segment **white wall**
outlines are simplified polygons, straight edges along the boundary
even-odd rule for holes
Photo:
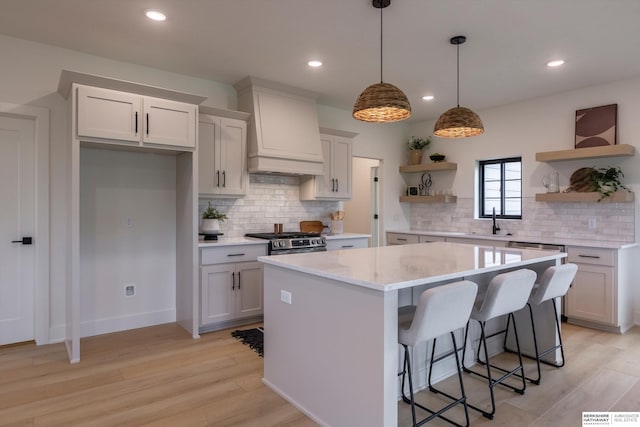
[[[81,337],[175,321],[176,254],[176,158],[172,155],[154,154],[89,148],[81,148],[80,177],[80,277]],[[124,288],[128,284],[135,285],[135,296],[125,296]]]

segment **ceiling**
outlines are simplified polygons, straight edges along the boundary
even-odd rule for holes
[[[89,53],[96,55],[230,84],[250,75],[310,90],[319,94],[318,102],[350,110],[361,91],[370,84],[380,82],[380,13],[368,0],[1,0],[0,33]],[[640,0],[394,0],[383,12],[384,30],[383,80],[396,85],[407,94],[413,109],[412,121],[432,119],[456,104],[456,48],[448,43],[453,35],[466,35],[468,41],[460,47],[460,105],[480,109],[618,80],[640,76],[640,56],[636,51],[640,38]],[[152,22],[144,16],[145,9],[161,9],[169,18],[163,23]],[[567,64],[555,69],[546,68],[546,61],[563,58]],[[312,70],[305,63],[311,58],[323,60],[324,67]],[[432,102],[423,101],[421,97],[428,94],[436,96]]]

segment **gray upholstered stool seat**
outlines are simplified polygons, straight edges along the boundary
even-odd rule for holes
[[[403,401],[411,405],[413,425],[417,426],[426,423],[437,416],[455,425],[461,425],[442,415],[446,411],[459,404],[463,404],[467,427],[469,421],[463,384],[457,347],[453,331],[463,328],[467,324],[477,292],[477,285],[469,281],[461,281],[428,289],[421,294],[418,306],[401,307],[398,311],[398,340],[404,349],[404,359],[402,375],[402,389]],[[435,412],[415,402],[411,365],[411,356],[408,347],[413,347],[417,344],[433,340],[435,345],[436,338],[447,333],[451,336],[455,356],[461,395],[460,397],[447,396],[454,401]],[[417,422],[416,418],[416,406],[430,413],[427,417]],[[405,395],[405,379],[408,375],[410,398]]]
[[[467,403],[469,407],[480,412],[487,418],[492,419],[495,413],[495,401],[493,387],[499,383],[523,395],[526,388],[524,377],[524,371],[515,321],[513,323],[514,332],[519,364],[514,368],[509,370],[490,364],[487,347],[487,339],[501,333],[506,333],[506,329],[499,331],[487,336],[485,329],[486,322],[494,318],[504,315],[508,315],[508,323],[513,320],[513,313],[525,307],[536,279],[536,273],[528,268],[496,275],[490,282],[485,293],[478,297],[469,318],[479,322],[481,334],[475,359],[475,362],[486,366],[486,375],[477,371],[469,369],[464,366],[464,358],[469,329],[469,321],[465,333],[465,343],[463,349],[463,371],[487,379],[491,401],[491,411],[486,411],[475,405]],[[522,380],[522,387],[520,388],[504,383],[504,380],[519,372]],[[492,378],[491,367],[504,373],[499,379]],[[484,361],[480,357],[480,349],[484,347]]]
[[[525,377],[534,384],[539,384],[541,380],[541,372],[540,363],[544,363],[552,366],[559,367],[564,366],[565,361],[558,312],[555,299],[564,296],[567,292],[576,275],[578,268],[576,264],[567,263],[562,265],[549,267],[543,274],[539,282],[535,285],[526,305],[528,309],[532,329],[534,345],[535,357],[537,368],[537,378]],[[535,325],[532,306],[540,305],[549,301],[553,304],[554,316],[558,342],[544,350],[540,351]],[[556,350],[560,348],[561,356],[559,363],[549,362],[542,359],[546,355]],[[507,349],[509,352],[514,350]],[[509,323],[506,328],[509,329]]]

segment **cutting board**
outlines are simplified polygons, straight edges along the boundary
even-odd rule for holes
[[[320,221],[300,221],[299,226],[300,224],[300,231],[303,232],[321,233],[322,232],[324,228],[324,224]]]

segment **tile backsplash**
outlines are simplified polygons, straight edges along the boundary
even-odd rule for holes
[[[299,221],[306,220],[321,220],[324,224],[329,225],[329,213],[338,210],[342,209],[342,202],[334,201],[299,201],[299,179],[295,176],[250,174],[249,190],[245,197],[234,199],[221,198],[199,199],[199,219],[210,201],[212,205],[221,212],[227,215],[228,219],[221,223],[220,228],[225,237],[240,237],[249,232],[273,232],[273,223],[282,223],[284,231],[299,231]]]
[[[510,233],[518,239],[536,241],[559,241],[566,239],[630,242],[635,242],[634,217],[634,203],[549,203],[537,202],[532,198],[523,198],[523,220],[497,220],[501,230],[500,234]],[[492,229],[491,219],[474,219],[474,200],[470,198],[459,198],[455,204],[413,204],[411,208],[410,229],[430,231],[473,232],[481,234],[490,234]]]

